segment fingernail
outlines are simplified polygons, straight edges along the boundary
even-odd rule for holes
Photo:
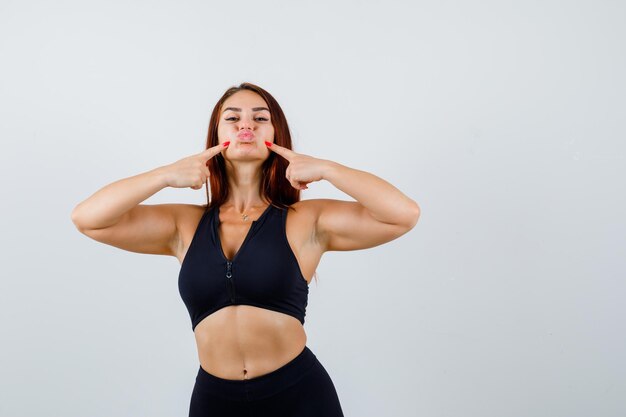
[[[230,143],[230,141],[227,141],[223,143],[224,148],[225,147],[229,145]]]
[[[267,141],[265,141],[265,143],[268,147],[272,146],[272,143]]]

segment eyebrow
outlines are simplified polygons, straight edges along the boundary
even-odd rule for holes
[[[222,113],[228,110],[236,111],[237,112],[241,112],[242,109],[240,108],[232,107],[228,107],[224,109]],[[269,112],[269,109],[265,107],[256,107],[252,108],[252,111],[260,111],[265,110]]]

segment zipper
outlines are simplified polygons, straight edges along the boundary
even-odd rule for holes
[[[232,260],[229,260],[224,253],[219,235],[219,232],[215,227],[214,230],[219,251],[222,257],[226,262],[227,265],[226,276],[230,293],[230,298],[231,302],[235,303],[235,291],[232,273],[232,264],[237,258],[252,234],[255,227],[259,220],[269,212],[271,208],[271,203],[261,215],[258,219],[251,222],[251,225],[240,247]],[[219,207],[216,208],[214,226],[219,220]]]
[[[230,296],[231,302],[234,302],[235,298],[234,293],[234,287],[232,277],[232,263],[231,261],[227,261],[227,267],[226,276],[228,283],[228,284],[230,291]]]

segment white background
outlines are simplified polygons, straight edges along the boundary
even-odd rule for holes
[[[203,150],[211,108],[227,88],[247,80],[266,88],[280,103],[288,118],[296,151],[370,172],[390,182],[420,204],[422,215],[413,231],[387,244],[361,251],[325,253],[312,284],[305,327],[310,347],[332,376],[346,416],[581,417],[626,415],[625,315],[625,106],[624,2],[615,1],[382,1],[376,2],[206,1],[0,1],[0,6],[0,117],[3,243],[0,286],[0,415],[16,417],[185,416],[199,363],[189,317],[177,289],[177,258],[133,253],[98,243],[77,232],[69,216],[75,205],[108,183],[146,171]],[[144,201],[148,204],[171,202],[206,203],[205,190],[167,188]],[[326,182],[317,182],[302,197],[352,199]]]

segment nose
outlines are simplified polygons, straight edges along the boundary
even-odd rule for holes
[[[253,130],[252,124],[250,121],[243,119],[242,119],[239,125],[240,126],[240,130],[248,129],[249,130]]]

